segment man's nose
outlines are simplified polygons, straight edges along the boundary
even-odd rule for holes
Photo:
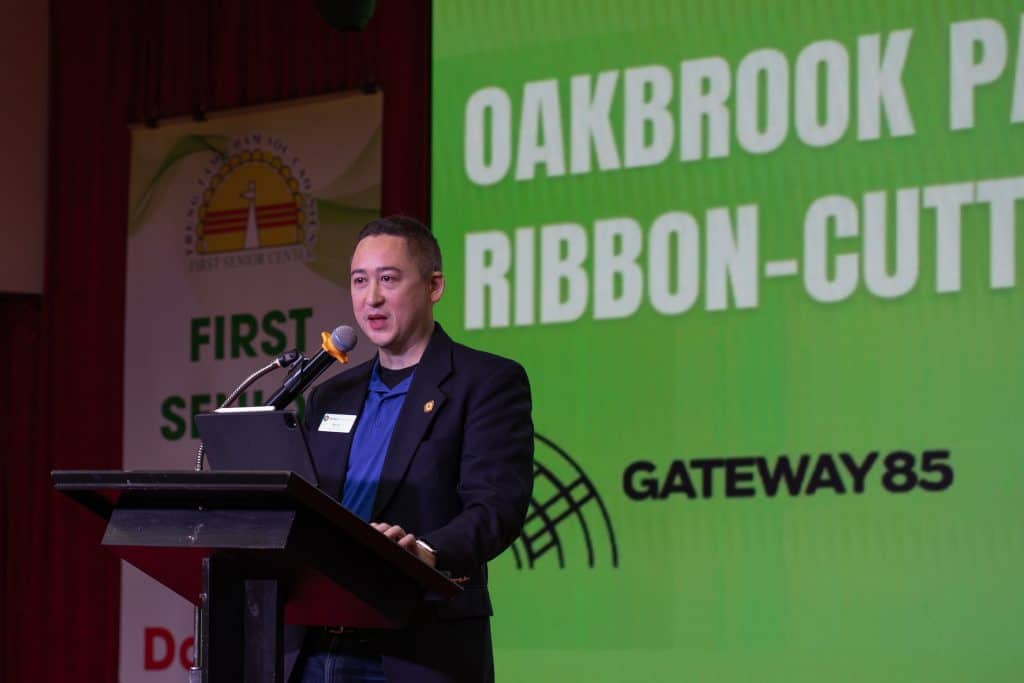
[[[367,294],[368,303],[372,305],[378,305],[383,303],[383,293],[379,282],[375,280],[370,282]]]

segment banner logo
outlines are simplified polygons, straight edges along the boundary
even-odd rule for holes
[[[618,554],[615,536],[610,517],[601,497],[593,483],[576,462],[566,451],[544,436],[534,433],[538,448],[535,455],[534,490],[522,534],[510,547],[517,567],[533,569],[540,560],[554,561],[562,570],[569,564],[579,564],[582,560],[590,568],[605,563],[618,568]],[[582,556],[572,556],[572,552],[582,547]]]
[[[189,272],[213,270],[223,267],[252,266],[312,259],[318,222],[315,198],[310,195],[312,183],[298,157],[289,154],[287,143],[278,137],[255,133],[232,139],[226,153],[213,155],[198,181],[201,191],[194,196],[189,207],[186,235],[186,251]]]

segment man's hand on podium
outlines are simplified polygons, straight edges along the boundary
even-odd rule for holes
[[[402,527],[382,522],[375,522],[370,525],[382,533],[432,568],[436,567],[437,558],[435,553],[430,550],[424,543],[417,543],[418,539],[413,534],[405,532]]]

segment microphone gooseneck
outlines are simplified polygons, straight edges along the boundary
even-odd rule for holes
[[[218,408],[225,408],[230,406],[249,386],[262,377],[278,368],[288,368],[296,364],[306,361],[305,356],[297,350],[290,350],[280,355],[270,363],[251,374],[224,400]],[[205,452],[205,444],[201,442],[196,455],[195,472],[202,472]],[[337,334],[340,327],[335,330]],[[352,328],[347,328],[350,332]],[[351,346],[355,345],[354,341]]]

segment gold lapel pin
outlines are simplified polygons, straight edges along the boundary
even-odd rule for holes
[[[428,413],[432,412],[435,406],[435,400],[429,400],[424,404],[423,409],[424,413]]]

